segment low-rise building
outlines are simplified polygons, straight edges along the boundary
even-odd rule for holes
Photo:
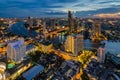
[[[47,53],[51,48],[52,50],[53,44],[51,42],[47,41],[48,42],[44,42],[39,45],[39,50],[42,52]]]
[[[81,63],[75,61],[69,60],[64,62],[63,62],[60,68],[52,78],[54,80],[58,79],[61,80],[70,80],[74,77],[75,77],[76,74],[80,72]],[[58,78],[58,76],[59,76],[59,77]]]

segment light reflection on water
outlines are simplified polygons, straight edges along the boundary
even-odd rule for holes
[[[106,45],[105,44],[105,49],[106,51],[104,52],[109,52],[113,54],[120,54],[120,42],[119,42],[105,41]],[[84,40],[84,49],[91,49],[95,48],[95,49],[99,47],[99,43],[94,43],[90,41],[92,40],[86,39],[88,40]],[[54,39],[56,43],[61,42],[62,43],[66,40],[66,36],[62,35],[63,36],[56,36],[56,38]]]
[[[120,42],[115,42],[109,41],[105,41],[106,45],[105,50],[106,48],[106,52],[110,51],[108,52],[115,54],[120,54]]]

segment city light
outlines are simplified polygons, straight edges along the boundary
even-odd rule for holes
[[[38,0],[2,0],[0,3],[0,80],[120,80],[120,22],[120,0],[109,1],[111,0],[102,1],[104,0],[40,0],[38,3]]]

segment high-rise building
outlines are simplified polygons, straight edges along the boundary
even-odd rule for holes
[[[6,80],[5,77],[6,64],[4,62],[0,62],[0,80]]]
[[[50,22],[50,26],[53,28],[51,29],[55,29],[55,19],[51,19]]]
[[[43,22],[43,30],[44,38],[46,41],[47,36],[46,38],[46,33],[48,33],[48,32],[46,28],[46,22]]]
[[[77,34],[79,35],[69,35],[66,40],[65,45],[65,51],[69,52],[76,56],[77,56],[79,52],[83,50],[83,35]]]
[[[43,22],[43,34],[48,33],[46,27],[46,22]]]
[[[99,47],[97,51],[97,56],[99,60],[100,63],[104,63],[105,59],[105,49],[103,47]]]
[[[76,32],[77,34],[77,29],[78,25],[77,27],[78,23],[77,17],[73,19],[72,22],[73,22],[72,25],[73,23],[73,28],[72,32]]]
[[[101,25],[99,21],[95,21],[93,24],[93,35],[98,36],[101,34]]]
[[[32,17],[28,17],[28,21],[29,27],[32,27],[33,25],[33,19],[32,21],[33,18]]]
[[[68,10],[68,26],[70,29],[70,33],[74,32],[73,31],[73,26],[72,15],[70,10]]]
[[[18,41],[11,43],[8,44],[7,49],[7,58],[10,60],[15,60],[13,61],[18,62],[25,56],[26,50],[26,46],[23,38],[20,38]]]

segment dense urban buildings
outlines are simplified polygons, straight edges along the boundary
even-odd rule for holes
[[[32,27],[30,27],[29,22],[29,18],[24,18],[19,21],[19,20],[12,19],[15,21],[9,20],[11,21],[10,26],[4,27],[6,28],[1,27],[1,31],[3,31],[0,43],[0,59],[1,65],[2,67],[4,62],[5,68],[1,67],[1,73],[0,78],[5,79],[16,79],[18,80],[23,79],[21,80],[28,79],[40,79],[44,80],[48,79],[52,80],[53,79],[64,79],[68,80],[72,79],[75,80],[80,79],[84,80],[91,79],[101,79],[99,80],[107,79],[109,75],[113,75],[114,73],[117,77],[119,73],[119,64],[120,66],[119,59],[120,61],[119,52],[119,44],[120,38],[119,40],[119,35],[114,32],[116,32],[120,30],[118,28],[114,28],[114,30],[110,29],[113,23],[115,25],[119,24],[119,19],[114,19],[117,20],[117,24],[116,23],[115,24],[113,19],[95,19],[97,18],[92,19],[84,18],[86,19],[76,18],[76,20],[78,25],[77,27],[78,31],[71,31],[71,25],[68,25],[67,18],[58,18],[56,22],[60,25],[58,26],[50,27],[51,25],[49,21],[53,19],[45,18],[44,19],[38,18],[32,18],[33,23]],[[107,20],[105,25],[104,21]],[[67,12],[72,15],[73,14],[68,12],[70,11]],[[109,72],[112,70],[111,74]],[[30,76],[28,75],[34,75],[32,76],[28,77]],[[34,74],[31,72],[35,72]],[[70,16],[69,14],[68,17]],[[70,20],[71,22],[71,17]]]
[[[53,1],[49,0],[40,0],[40,3],[36,0],[13,0],[9,1],[7,0],[3,0],[0,4],[0,80],[120,80],[120,23],[120,19],[119,12],[120,10],[119,5],[120,1],[118,0],[111,1],[107,0],[105,2],[101,0],[100,1],[90,0],[73,0],[75,1],[69,0],[57,0]],[[68,7],[72,8],[67,11],[67,10]]]

